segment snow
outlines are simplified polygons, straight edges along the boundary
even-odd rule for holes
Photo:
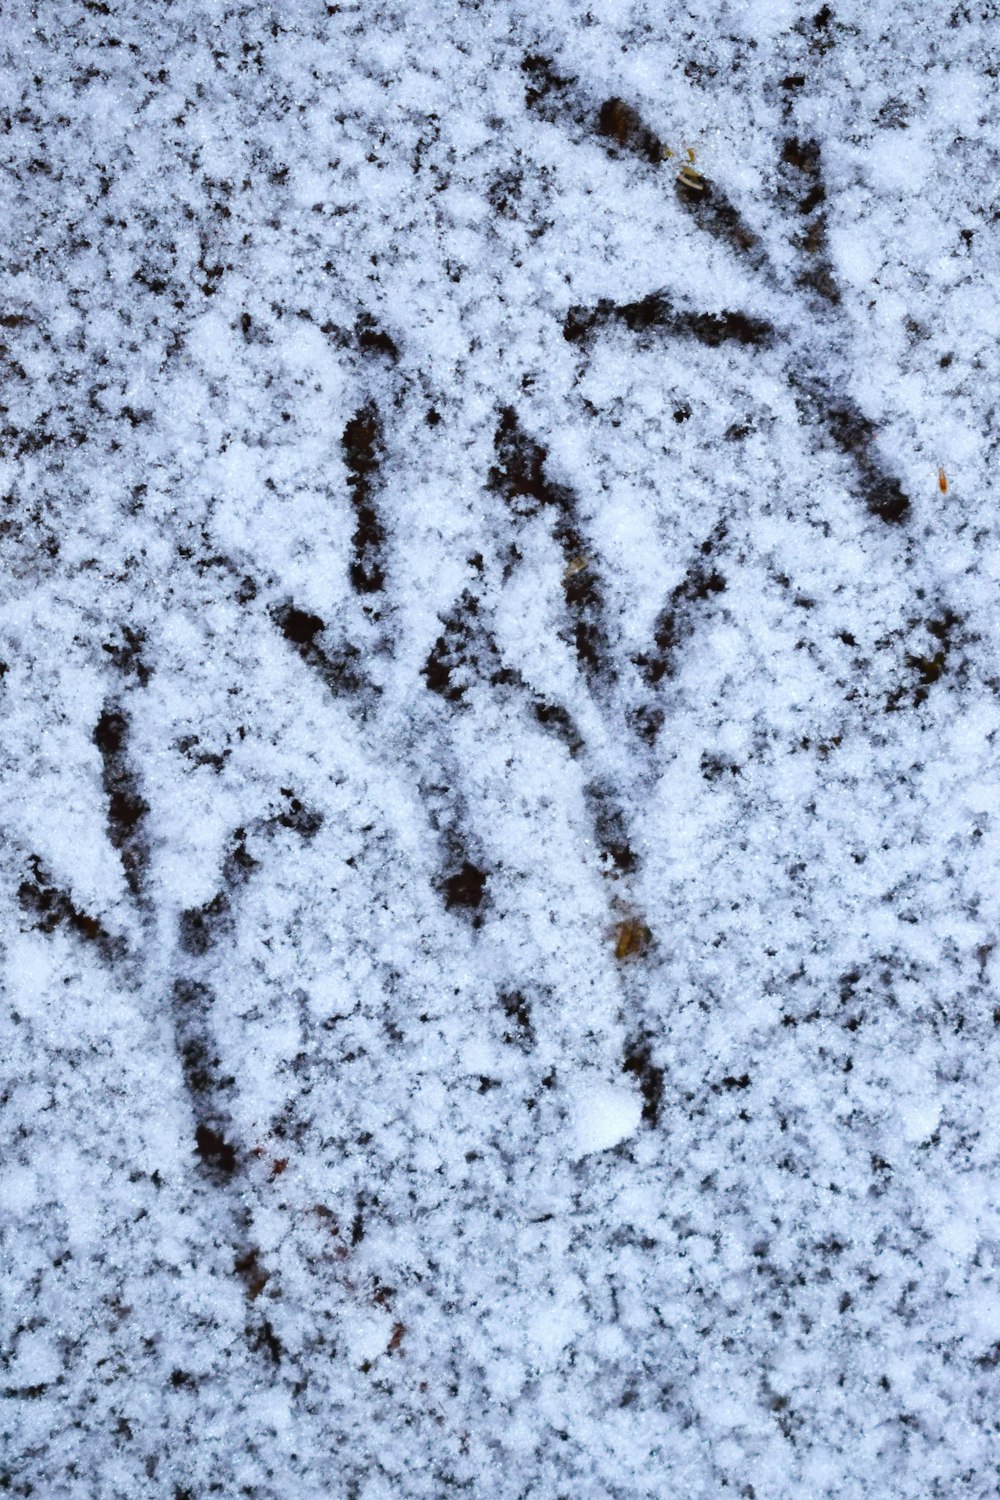
[[[500,1500],[992,1497],[1000,1447],[997,774],[996,7],[753,4],[474,6],[16,0],[5,8],[4,215],[0,264],[0,870],[1,1490],[15,1496],[373,1500],[495,1494]]]
[[[575,1106],[575,1114],[577,1145],[581,1155],[604,1151],[619,1144],[633,1134],[639,1127],[642,1111],[642,1101],[636,1091],[621,1087],[589,1085],[581,1080],[581,1095]]]

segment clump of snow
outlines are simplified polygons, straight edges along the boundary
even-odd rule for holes
[[[642,1113],[642,1099],[634,1089],[617,1085],[582,1083],[579,1094],[574,1102],[573,1111],[576,1145],[581,1156],[610,1149],[632,1136],[639,1127]]]

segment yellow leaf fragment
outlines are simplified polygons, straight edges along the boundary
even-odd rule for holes
[[[615,930],[615,956],[617,960],[623,961],[631,957],[638,957],[643,953],[652,936],[649,929],[640,917],[631,916],[618,923]]]
[[[687,189],[699,192],[703,192],[705,188],[705,181],[699,172],[686,163],[680,169],[678,173],[678,182]]]

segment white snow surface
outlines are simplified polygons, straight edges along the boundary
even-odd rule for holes
[[[502,1500],[973,1500],[996,1495],[1000,1445],[1000,879],[997,430],[1000,11],[996,5],[774,0],[525,4],[11,0],[3,14],[0,306],[0,950],[3,966],[0,1198],[0,1491],[50,1500],[442,1500],[456,1493]]]
[[[642,1100],[634,1089],[620,1086],[601,1086],[588,1088],[579,1077],[572,1084],[577,1097],[576,1122],[578,1149],[581,1156],[616,1146],[634,1134],[639,1127],[642,1117]]]

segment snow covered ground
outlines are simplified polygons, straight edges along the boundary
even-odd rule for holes
[[[1000,1122],[997,440],[998,6],[772,0],[458,5],[14,0],[4,8],[0,297],[0,897],[4,962],[0,1491],[47,1500],[440,1500],[455,1493],[509,1500],[953,1500],[997,1495],[1000,1457]]]

